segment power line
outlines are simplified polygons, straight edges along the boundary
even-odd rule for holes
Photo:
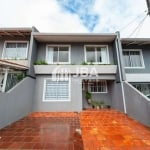
[[[137,30],[144,22],[148,15],[148,14],[145,16],[144,17],[139,23],[133,31],[129,36],[130,38]]]
[[[127,27],[133,23],[139,18],[144,14],[142,13],[147,13],[147,10],[145,10],[145,11],[141,13],[137,16],[130,22],[126,25],[120,29],[120,32],[127,28]]]

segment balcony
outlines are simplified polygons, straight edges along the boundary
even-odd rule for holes
[[[9,59],[2,59],[5,61],[16,64],[28,67],[28,60],[15,60],[11,59],[13,60]]]
[[[115,65],[34,65],[35,73],[36,74],[58,74],[62,73],[75,74],[95,74],[93,73],[100,74],[116,74],[117,68],[117,66]]]

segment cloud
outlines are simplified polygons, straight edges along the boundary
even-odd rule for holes
[[[30,26],[35,26],[42,32],[88,32],[87,28],[84,26],[76,14],[71,14],[67,12],[62,11],[61,7],[60,6],[56,0],[44,0],[44,3],[43,0],[15,0],[11,1],[7,0],[3,1],[4,0],[0,0],[1,5],[0,6],[0,11],[4,13],[0,13],[0,21],[1,19],[0,26],[3,27],[22,27],[27,26],[32,27]]]
[[[115,1],[109,0],[12,0],[14,1],[6,0],[0,0],[0,27],[23,27],[28,26],[26,27],[36,26],[39,31],[44,32],[62,32],[66,33],[71,32],[92,32],[96,33],[107,32],[114,32],[121,30],[121,36],[124,37],[128,37],[137,26],[144,16],[145,14],[144,12],[147,8],[145,0],[113,0]],[[141,29],[136,33],[131,36],[134,37],[149,37],[150,33],[149,27],[150,25],[150,17],[147,17]],[[125,26],[135,18],[136,16],[137,19],[123,30],[121,29]]]
[[[88,28],[89,31],[93,31],[93,30],[97,24],[97,23],[100,18],[100,16],[96,14],[93,10],[93,7],[95,0],[57,0],[65,11],[68,11],[69,13],[78,15],[78,16],[83,24],[84,24],[84,26]]]
[[[115,1],[110,0],[100,1],[101,0],[96,0],[94,7],[95,11],[100,15],[101,15],[101,19],[98,23],[93,32],[112,32],[121,31],[121,36],[124,37],[129,37],[129,36],[132,32],[138,26],[139,22],[143,19],[146,14],[144,11],[147,9],[146,6],[146,2],[142,0],[136,0],[136,4],[138,4],[139,5],[135,5],[135,1],[133,0],[113,0]],[[149,18],[147,18],[147,19],[143,25],[143,26],[138,34],[138,38],[140,36],[144,37],[142,36],[148,37],[150,34],[146,34],[146,32],[145,31],[145,30],[149,30],[146,22],[149,22],[149,26],[150,25]],[[129,23],[133,20],[134,20],[133,23],[128,26]],[[124,27],[125,27],[126,25],[127,27],[123,30],[122,31],[121,29]],[[136,34],[135,34],[131,37],[136,37]],[[145,33],[145,34],[141,34],[144,33]]]

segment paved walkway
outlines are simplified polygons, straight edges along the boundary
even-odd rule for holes
[[[61,150],[121,150],[150,150],[150,129],[142,125],[136,121],[117,111],[113,110],[106,110],[94,111],[84,111],[80,114],[76,113],[34,113],[18,121],[7,127],[0,130],[0,149],[38,149]],[[82,138],[80,135],[80,127],[82,130]]]
[[[142,125],[138,122],[128,117],[124,114],[114,110],[102,110],[98,111],[83,111],[80,118],[81,122],[82,131],[82,135],[84,146],[84,150],[150,150],[150,128],[148,128]]]

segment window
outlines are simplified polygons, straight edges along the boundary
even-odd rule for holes
[[[144,95],[149,96],[150,94],[150,84],[133,84],[135,83],[131,84],[138,90],[144,94]]]
[[[124,65],[126,67],[132,68],[136,67],[134,68],[143,67],[144,65],[144,63],[142,57],[142,51],[140,50],[123,50]]]
[[[70,59],[69,61],[69,46],[48,46],[47,49],[46,60],[48,64],[59,63],[69,63]]]
[[[86,53],[85,57],[85,61],[91,63],[99,63],[99,64],[101,63],[106,64],[108,63],[108,59],[107,48],[106,46],[86,46],[85,49]]]
[[[50,79],[46,79],[45,82],[44,89],[45,87],[44,94],[44,101],[69,101],[70,97],[69,94],[70,96],[69,90],[70,86],[69,88],[69,79],[55,79],[57,80]]]
[[[28,43],[26,42],[6,42],[5,45],[3,53],[3,58],[6,59],[27,59],[27,55]]]
[[[92,93],[107,93],[107,82],[106,81],[98,80],[90,80],[88,83],[88,90]]]

